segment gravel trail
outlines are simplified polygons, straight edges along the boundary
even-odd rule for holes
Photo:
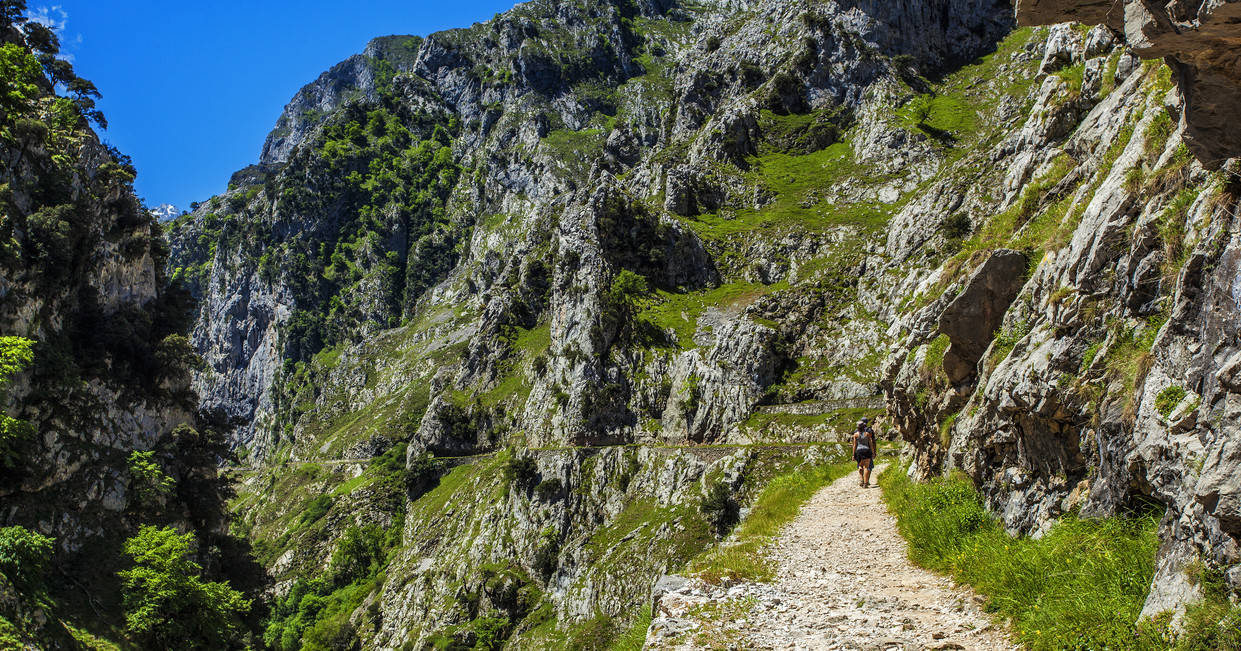
[[[744,583],[727,587],[711,587],[693,579],[663,595],[647,639],[647,649],[801,649],[810,650],[921,651],[931,649],[1002,650],[1019,649],[980,607],[981,599],[965,587],[955,586],[951,579],[917,568],[907,559],[907,548],[885,506],[878,488],[861,489],[855,472],[822,489],[804,505],[800,514],[766,551],[778,565],[776,580],[770,584]]]

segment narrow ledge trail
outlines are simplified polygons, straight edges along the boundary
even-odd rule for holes
[[[822,489],[805,504],[798,516],[767,549],[767,556],[778,565],[775,583],[743,583],[725,587],[711,587],[695,579],[660,598],[655,618],[648,633],[645,649],[674,650],[705,649],[759,649],[904,651],[959,649],[970,651],[1003,651],[1019,649],[981,608],[982,599],[966,587],[956,585],[951,579],[916,567],[907,558],[907,544],[897,531],[895,519],[888,513],[878,488],[861,489],[855,472]]]

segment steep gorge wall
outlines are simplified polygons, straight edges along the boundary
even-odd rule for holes
[[[261,500],[266,490],[303,491],[292,465],[367,458],[407,445],[411,469],[426,451],[453,456],[510,448],[627,444],[737,443],[828,430],[866,411],[841,410],[832,417],[754,413],[758,404],[866,398],[883,389],[889,420],[925,475],[960,467],[971,474],[1011,531],[1040,534],[1061,514],[1107,515],[1155,505],[1168,511],[1149,612],[1178,607],[1195,595],[1182,570],[1201,552],[1223,570],[1237,563],[1228,385],[1229,253],[1236,208],[1235,164],[1202,155],[1175,77],[1102,26],[1068,25],[1012,31],[1012,8],[985,2],[568,6],[550,2],[528,4],[474,28],[432,35],[418,44],[414,63],[382,92],[354,98],[327,116],[286,113],[300,145],[174,226],[172,267],[203,301],[193,339],[209,363],[195,383],[205,401],[241,421],[235,441],[270,478],[247,489],[237,514],[254,520],[282,590],[325,563],[342,531],[371,517],[391,523],[392,507],[344,474],[312,489],[335,500],[313,542]],[[425,525],[411,517],[390,580],[353,619],[368,621],[367,648],[391,648],[412,637],[467,630],[486,614],[444,604],[456,586],[489,581],[461,566],[418,583],[442,554],[417,551]],[[546,604],[568,623],[588,618],[594,605],[617,617],[636,606],[637,582],[603,600],[564,585],[598,570],[568,549],[556,551]],[[500,514],[533,508],[520,501],[468,516],[493,528],[461,544],[505,543],[479,552],[531,576],[543,520],[502,522]],[[610,505],[589,515],[596,530],[629,523]],[[585,461],[569,454],[562,461],[565,485],[578,485]],[[706,483],[684,488],[676,504],[692,504]],[[314,549],[298,566],[277,561],[297,549]],[[409,514],[428,508],[420,497],[400,502]],[[646,494],[621,492],[607,498],[628,505]]]
[[[0,23],[0,47],[4,48],[4,86],[0,114],[0,336],[30,339],[31,362],[23,365],[5,341],[5,378],[0,383],[0,407],[9,418],[0,430],[0,527],[21,527],[54,540],[50,557],[38,559],[46,577],[24,563],[19,537],[6,537],[6,576],[0,578],[0,616],[5,644],[26,644],[23,648],[78,649],[64,623],[112,636],[108,621],[122,620],[117,571],[127,563],[120,547],[145,522],[194,530],[203,546],[202,564],[219,571],[219,547],[225,537],[223,505],[216,478],[217,451],[197,414],[190,373],[198,358],[185,337],[193,317],[191,296],[166,278],[167,246],[160,226],[133,192],[134,169],[127,157],[102,143],[92,128],[89,93],[59,97],[51,80],[46,41],[39,47],[38,30],[19,31],[10,18],[20,3],[5,7]],[[134,472],[128,460],[133,452],[149,453],[148,461],[176,485],[154,498],[143,494],[146,480]],[[28,587],[46,580],[46,590]]]
[[[1236,583],[1238,558],[1236,519],[1226,487],[1238,485],[1224,368],[1234,349],[1224,324],[1231,319],[1232,263],[1239,188],[1235,159],[1213,173],[1191,157],[1181,136],[1193,127],[1180,98],[1158,66],[1123,80],[1105,97],[1089,96],[1090,71],[1108,68],[1101,53],[1091,61],[1089,48],[1096,31],[1081,37],[1054,26],[1043,65],[1061,66],[1085,59],[1083,91],[1074,103],[1054,102],[1061,82],[1048,76],[1034,114],[1046,116],[997,148],[994,159],[1022,160],[1029,181],[1012,194],[1008,210],[997,217],[1018,220],[1010,246],[1041,236],[1056,222],[1060,231],[1024,256],[1028,271],[992,264],[1018,252],[980,250],[937,269],[925,283],[939,298],[903,318],[904,342],[887,362],[889,408],[903,437],[914,445],[922,474],[961,467],[981,486],[989,505],[1013,532],[1041,534],[1066,512],[1097,518],[1153,506],[1164,511],[1158,569],[1143,615],[1181,607],[1201,595],[1186,569],[1205,558]],[[969,332],[953,326],[960,317],[988,313],[987,328]],[[1071,44],[1058,64],[1052,54],[1065,43]],[[962,365],[956,350],[971,351]]]
[[[650,286],[676,295],[740,281],[760,285],[754,295],[789,277],[789,260],[843,252],[839,268],[855,262],[868,225],[842,221],[814,239],[788,228],[783,251],[732,251],[756,244],[733,236],[712,244],[677,212],[761,210],[774,194],[745,175],[744,158],[773,148],[758,120],[763,110],[817,115],[823,134],[811,149],[829,145],[853,111],[868,103],[867,88],[900,82],[890,58],[899,54],[929,69],[967,58],[1003,34],[1011,20],[1003,6],[964,2],[945,7],[872,5],[825,8],[822,14],[778,2],[714,11],[706,7],[600,6],[587,13],[557,3],[531,3],[484,25],[430,36],[419,44],[409,75],[398,76],[381,100],[362,93],[351,107],[314,122],[299,118],[304,97],[338,97],[331,74],[298,95],[276,130],[310,134],[289,161],[269,167],[173,227],[173,267],[203,301],[194,339],[210,367],[195,383],[207,406],[222,408],[241,421],[237,438],[261,459],[308,428],[301,415],[323,392],[306,379],[320,350],[338,349],[398,324],[414,330],[443,329],[448,315],[469,329],[461,366],[441,365],[425,391],[429,408],[418,432],[421,445],[444,451],[487,448],[497,414],[534,444],[722,439],[743,420],[798,351],[796,331],[822,315],[822,300],[811,295],[794,298],[802,323],[785,333],[739,314],[752,298],[714,314],[710,332],[683,334],[626,331],[609,287],[621,270],[639,272]],[[411,139],[452,151],[435,159],[434,198],[426,204],[398,165],[411,154],[388,142],[366,112],[381,108],[408,128]],[[797,398],[871,396],[876,385],[839,378],[798,394]],[[535,331],[546,350],[512,351],[516,332]],[[874,352],[868,348],[832,362],[845,367]],[[366,174],[380,160],[397,160],[391,172]],[[490,396],[482,405],[460,404],[464,393]],[[344,134],[350,124],[370,124],[371,133]]]

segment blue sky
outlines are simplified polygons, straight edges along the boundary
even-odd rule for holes
[[[362,51],[369,38],[391,34],[424,34],[486,20],[516,4],[514,0],[455,0],[447,2],[416,0],[358,0],[354,2],[267,0],[208,2],[184,2],[177,0],[60,0],[44,3],[28,0],[28,14],[61,28],[62,54],[73,61],[77,74],[94,82],[104,97],[99,103],[110,125],[100,137],[132,157],[138,172],[136,191],[152,207],[165,202],[187,209],[191,201],[202,201],[225,189],[230,173],[258,160],[264,139],[293,93],[337,62]]]

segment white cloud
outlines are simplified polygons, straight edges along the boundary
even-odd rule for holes
[[[41,6],[33,8],[28,11],[28,17],[30,21],[42,24],[56,32],[61,32],[67,27],[68,16],[61,5],[54,5],[50,7],[45,6]]]

